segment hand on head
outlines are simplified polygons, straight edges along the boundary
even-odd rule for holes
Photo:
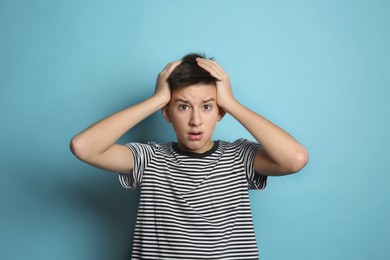
[[[223,110],[233,101],[235,101],[232,90],[230,82],[229,76],[224,70],[216,61],[209,59],[202,58],[198,56],[196,59],[196,64],[201,68],[208,72],[213,77],[209,77],[208,80],[217,86],[217,103]],[[188,57],[191,59],[195,59],[195,57],[189,57],[192,55],[188,55],[184,57],[185,61],[181,60],[175,61],[168,64],[165,67],[159,74],[157,81],[154,95],[160,99],[161,99],[164,104],[168,104],[170,100],[171,96],[171,89],[167,81],[171,74],[182,62],[186,63],[186,67],[191,66],[189,70],[183,68],[179,69],[182,70],[186,73],[194,73],[192,76],[184,77],[180,73],[184,73],[182,71],[177,75],[180,75],[178,82],[172,81],[174,85],[180,82],[179,84],[183,84],[183,78],[185,78],[189,82],[193,82],[191,77],[198,77],[197,73],[189,62]],[[199,78],[200,82],[203,82],[204,76]]]
[[[171,92],[167,80],[169,76],[172,72],[181,62],[181,60],[179,60],[167,64],[164,69],[160,72],[158,76],[154,94],[154,96],[158,96],[165,104],[169,103],[171,96]]]
[[[196,60],[199,66],[206,70],[207,71],[214,77],[218,79],[216,83],[217,91],[217,103],[221,108],[225,109],[225,108],[230,102],[235,100],[232,90],[229,76],[223,69],[216,61],[207,59],[197,58]]]

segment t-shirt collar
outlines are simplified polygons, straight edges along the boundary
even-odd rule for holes
[[[220,141],[214,141],[213,146],[210,150],[207,151],[202,153],[198,153],[186,151],[182,151],[178,146],[178,143],[174,142],[172,143],[172,147],[175,152],[181,155],[197,158],[202,158],[208,156],[212,154],[218,149]]]

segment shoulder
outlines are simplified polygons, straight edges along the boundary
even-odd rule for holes
[[[259,143],[245,139],[246,138],[241,138],[232,142],[226,141],[220,141],[222,146],[223,146],[227,149],[239,150],[243,148],[248,148],[250,147],[257,148],[261,145]]]
[[[259,151],[260,145],[259,143],[242,138],[241,138],[232,142],[228,142],[224,141],[221,142],[223,149],[222,147],[223,154],[232,156],[237,158],[241,161],[247,161],[248,159],[252,160],[258,151]]]
[[[126,146],[134,152],[139,153],[155,154],[158,153],[167,153],[165,154],[171,153],[172,147],[172,143],[162,143],[150,142],[146,143],[130,142],[131,143],[126,143],[125,146]]]

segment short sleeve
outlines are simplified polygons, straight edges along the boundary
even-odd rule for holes
[[[151,144],[131,143],[124,144],[132,151],[133,157],[133,171],[129,174],[119,174],[119,179],[120,183],[123,187],[128,189],[133,188],[139,188],[142,183],[142,178],[145,168],[151,160],[153,156],[154,152],[153,146]]]
[[[267,176],[257,172],[255,172],[254,167],[254,163],[255,157],[257,152],[260,147],[260,144],[244,139],[240,139],[235,142],[238,146],[238,153],[241,160],[245,167],[246,176],[248,183],[248,189],[256,189],[260,190],[265,188],[267,184]]]

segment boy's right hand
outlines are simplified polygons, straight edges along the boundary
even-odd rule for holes
[[[132,152],[128,147],[116,143],[118,139],[140,122],[153,113],[167,105],[170,101],[171,93],[167,80],[172,71],[182,62],[176,61],[167,65],[161,72],[158,77],[153,98],[149,98],[139,103],[126,108],[111,115],[97,122],[78,134],[72,138],[70,146],[73,153],[81,160],[96,167],[109,171],[126,174],[131,174],[134,165]]]
[[[181,60],[179,60],[167,64],[164,69],[160,72],[158,76],[154,93],[154,96],[159,98],[165,105],[169,103],[171,96],[171,91],[168,84],[167,80],[169,76],[172,72],[181,62]]]

